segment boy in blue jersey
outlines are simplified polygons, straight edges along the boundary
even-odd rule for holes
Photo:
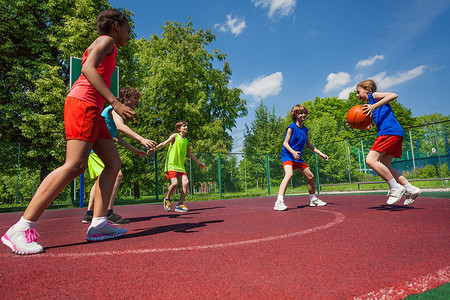
[[[362,102],[366,103],[363,107],[363,111],[369,115],[372,115],[378,129],[378,134],[374,144],[368,154],[366,160],[367,165],[388,183],[390,189],[388,196],[387,204],[392,205],[400,200],[405,192],[406,198],[403,205],[410,205],[421,193],[420,189],[410,184],[407,179],[391,166],[393,158],[399,158],[402,154],[403,129],[396,119],[389,103],[398,97],[395,93],[385,92],[377,92],[377,87],[374,81],[369,79],[359,83],[356,88],[357,96]]]
[[[310,206],[324,206],[328,203],[319,200],[315,194],[315,177],[301,157],[301,155],[305,146],[320,156],[326,161],[328,161],[328,156],[323,153],[312,145],[309,140],[307,127],[303,124],[306,119],[309,112],[307,108],[303,105],[296,105],[291,109],[290,116],[293,122],[287,127],[281,154],[285,175],[280,185],[277,200],[275,203],[274,210],[279,211],[287,210],[288,208],[284,203],[284,195],[289,182],[293,175],[293,170],[297,169],[306,177],[308,184],[308,190],[310,197]]]

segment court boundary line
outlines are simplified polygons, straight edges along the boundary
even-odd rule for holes
[[[316,211],[335,214],[335,219],[327,224],[291,233],[255,239],[233,242],[215,244],[167,248],[152,248],[148,249],[126,250],[104,251],[98,252],[76,253],[45,253],[23,256],[16,255],[16,257],[26,257],[30,258],[35,257],[40,258],[44,257],[61,258],[67,257],[68,258],[83,258],[91,256],[106,255],[106,256],[117,255],[143,254],[148,253],[158,253],[167,252],[188,251],[214,249],[246,245],[272,241],[305,235],[307,234],[326,229],[339,224],[343,222],[345,218],[345,215],[339,212],[334,211],[317,209]]]
[[[408,296],[416,294],[420,294],[434,288],[438,287],[438,285],[442,285],[450,282],[450,266],[448,266],[435,272],[400,283],[399,286],[395,286],[383,288],[353,298],[354,300],[377,299],[383,299],[387,300],[396,299],[403,299]]]

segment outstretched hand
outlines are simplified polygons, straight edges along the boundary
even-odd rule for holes
[[[157,143],[155,141],[144,138],[140,141],[143,146],[144,146],[148,149],[152,149],[156,147]]]
[[[137,114],[134,110],[127,106],[122,104],[123,103],[118,102],[120,105],[113,106],[114,111],[120,116],[121,116],[124,121],[127,121],[129,118],[134,124],[134,120],[139,121],[138,118]]]
[[[135,149],[137,150],[133,151],[135,154],[142,158],[146,156],[147,155],[145,151],[139,149]]]

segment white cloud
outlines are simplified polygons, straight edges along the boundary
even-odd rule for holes
[[[258,77],[249,84],[240,84],[240,88],[244,93],[245,95],[249,95],[253,96],[255,100],[260,100],[258,99],[264,98],[270,95],[277,95],[281,90],[282,83],[283,77],[281,72],[277,72],[270,75]]]
[[[360,68],[361,67],[366,67],[370,66],[377,60],[382,60],[384,59],[384,55],[375,55],[374,57],[367,59],[358,61],[358,63],[356,65],[356,69]]]
[[[386,76],[386,72],[382,72],[376,75],[372,78],[377,84],[377,88],[380,92],[391,87],[397,85],[415,78],[419,76],[425,72],[426,66],[422,65],[410,70],[402,72],[392,76]]]
[[[290,15],[294,10],[296,5],[297,0],[252,0],[252,1],[255,5],[255,7],[261,6],[263,8],[269,8],[269,10],[268,15],[270,19],[274,18],[274,16],[278,16],[283,17]]]
[[[326,93],[330,91],[338,89],[344,86],[350,82],[351,82],[351,77],[349,73],[345,72],[340,72],[336,74],[334,73],[330,73],[327,78],[327,83],[324,89],[325,94]]]
[[[341,91],[338,96],[339,99],[348,99],[350,93],[354,91],[355,89],[356,91],[356,85],[349,87]]]
[[[370,78],[376,82],[378,91],[385,91],[390,88],[394,86],[410,80],[415,78],[423,74],[427,67],[422,65],[410,70],[402,72],[392,76],[386,76],[386,72],[382,72]],[[350,93],[351,92],[356,90],[356,85],[346,88],[340,92],[338,97],[341,99],[347,99]]]
[[[229,15],[228,13],[226,22],[224,24],[220,24],[218,23],[214,25],[214,28],[218,28],[220,31],[225,32],[230,32],[236,36],[237,36],[243,32],[243,31],[247,26],[244,17],[240,18],[241,17],[233,17],[230,13]]]

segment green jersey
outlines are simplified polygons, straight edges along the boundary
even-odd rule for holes
[[[174,142],[169,145],[169,147],[165,163],[165,172],[170,171],[182,172],[182,173],[186,172],[185,169],[184,164],[187,152],[187,146],[188,142],[187,138],[182,138],[177,132]]]

